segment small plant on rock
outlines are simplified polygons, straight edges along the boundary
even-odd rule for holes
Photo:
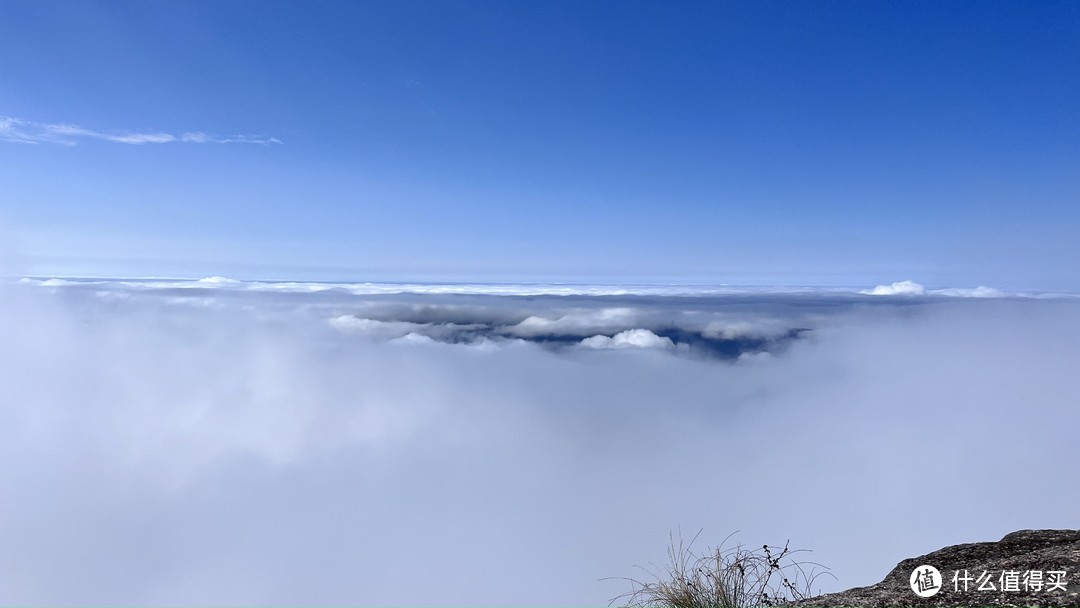
[[[811,587],[820,575],[832,575],[819,569],[828,570],[817,563],[797,559],[797,555],[808,551],[790,549],[786,542],[783,547],[764,545],[759,549],[749,549],[740,544],[725,548],[732,535],[728,536],[722,544],[699,555],[691,549],[700,532],[686,545],[680,533],[678,539],[672,534],[668,550],[668,563],[661,574],[642,567],[653,579],[649,582],[627,577],[632,587],[631,591],[615,598],[610,602],[636,608],[755,608],[784,605],[814,596]]]

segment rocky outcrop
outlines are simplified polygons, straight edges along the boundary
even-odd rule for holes
[[[922,607],[999,606],[1080,606],[1080,530],[1023,530],[1008,534],[999,541],[954,545],[917,557],[903,560],[878,584],[825,595],[799,602],[800,606],[829,607],[861,607],[866,608],[912,606]],[[931,565],[940,572],[939,589],[935,592],[930,584],[924,593],[934,592],[930,597],[920,597],[912,587],[912,574],[917,567]],[[922,570],[924,584],[928,577]]]

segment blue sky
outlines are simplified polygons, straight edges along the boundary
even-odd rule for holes
[[[720,3],[557,2],[293,3],[271,2],[26,2],[0,6],[0,212],[5,267],[26,274],[332,279],[869,284],[912,278],[924,284],[1080,291],[1080,4],[1073,2],[768,2]]]

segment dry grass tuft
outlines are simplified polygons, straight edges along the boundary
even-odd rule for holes
[[[731,548],[724,548],[733,535],[728,536],[720,545],[699,555],[691,549],[700,532],[688,544],[684,544],[681,534],[671,536],[668,552],[668,563],[661,574],[641,567],[653,580],[648,582],[626,577],[632,590],[611,600],[611,604],[619,603],[632,608],[755,608],[784,605],[813,596],[812,585],[820,575],[831,575],[818,569],[828,570],[817,563],[796,559],[797,555],[808,551],[790,549],[786,542],[783,547],[764,545],[759,549],[750,550],[739,544]]]

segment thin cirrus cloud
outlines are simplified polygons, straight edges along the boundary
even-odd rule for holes
[[[272,137],[249,135],[218,136],[199,131],[185,132],[179,135],[158,131],[128,131],[108,132],[89,129],[70,123],[45,123],[4,116],[0,116],[0,140],[19,143],[36,144],[53,144],[67,146],[76,146],[80,140],[91,139],[123,144],[136,145],[173,143],[224,144],[235,143],[269,145],[282,143],[279,139]]]

